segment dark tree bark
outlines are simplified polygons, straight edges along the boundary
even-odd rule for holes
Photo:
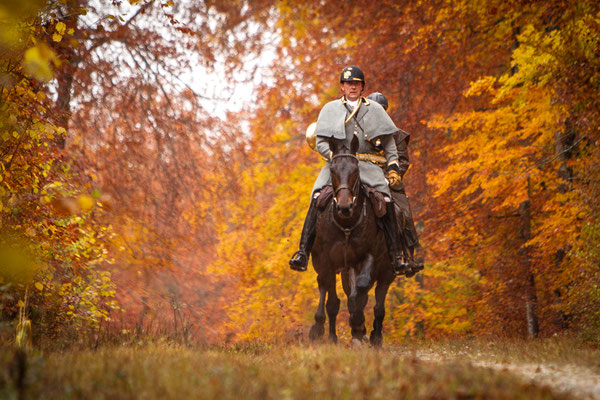
[[[523,266],[523,270],[525,273],[524,292],[525,298],[525,312],[528,334],[529,338],[536,338],[539,333],[539,327],[537,313],[537,298],[535,284],[535,278],[531,266],[530,249],[526,246],[522,246],[519,252],[519,259]],[[527,242],[531,237],[531,208],[530,201],[528,200],[521,203],[519,208],[520,222],[520,231],[523,244]]]

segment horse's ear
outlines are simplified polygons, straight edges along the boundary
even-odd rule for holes
[[[359,140],[357,136],[355,135],[354,134],[351,144],[351,153],[353,154],[357,154],[359,146]]]
[[[333,136],[329,138],[329,148],[332,153],[337,153],[337,146],[339,142],[339,140],[335,139]]]

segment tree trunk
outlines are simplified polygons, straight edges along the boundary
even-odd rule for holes
[[[56,45],[53,47],[61,61],[61,65],[57,72],[57,98],[54,110],[54,121],[56,126],[64,128],[65,132],[68,132],[71,115],[71,95],[73,87],[74,75],[78,66],[77,48],[72,45],[50,42]],[[61,16],[58,20],[66,25],[67,29],[77,29],[79,1],[73,1],[58,6],[57,10]],[[56,144],[59,149],[65,149],[66,135],[60,135],[56,137]]]
[[[68,127],[71,116],[71,108],[70,106],[73,77],[72,67],[67,66],[64,71],[59,72],[58,86],[57,93],[58,93],[55,112],[56,125],[63,128],[68,132],[69,127]],[[60,149],[65,149],[66,136],[62,136],[57,136],[56,143]],[[66,63],[70,63],[73,59],[68,59]]]
[[[520,231],[523,245],[519,250],[519,258],[523,266],[523,270],[525,274],[524,290],[525,298],[525,314],[526,318],[528,335],[530,339],[538,337],[539,329],[537,314],[537,298],[535,286],[535,279],[531,267],[531,260],[529,248],[524,245],[531,237],[531,218],[530,201],[528,200],[521,203],[519,209],[519,213],[521,222]]]

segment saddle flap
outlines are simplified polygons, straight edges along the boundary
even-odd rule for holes
[[[367,195],[370,200],[374,210],[376,216],[379,218],[383,217],[386,213],[386,203],[383,194],[378,191],[374,188],[363,185],[363,187]]]
[[[324,210],[329,202],[333,195],[333,189],[331,185],[327,185],[321,189],[320,194],[317,198],[316,201],[316,207],[320,210]]]

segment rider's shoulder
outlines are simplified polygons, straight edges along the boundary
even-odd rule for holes
[[[338,99],[330,101],[323,106],[320,113],[323,114],[328,114],[332,112],[336,113],[338,111],[345,111],[345,109],[341,100]]]
[[[325,108],[338,107],[341,105],[343,105],[342,99],[340,98],[329,101],[322,107]]]

